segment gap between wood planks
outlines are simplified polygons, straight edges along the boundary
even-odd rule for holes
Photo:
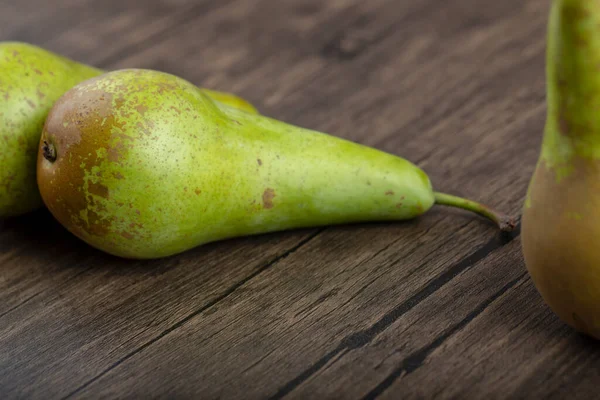
[[[495,237],[475,251],[460,260],[408,299],[390,311],[368,329],[351,334],[342,339],[339,346],[325,355],[310,367],[279,389],[269,400],[275,400],[283,398],[321,369],[341,353],[363,347],[367,345],[390,325],[453,279],[458,275],[489,255],[512,241],[520,235],[520,222],[516,229],[508,236]],[[364,399],[374,399],[395,381],[400,375],[411,373],[418,368],[426,357],[446,340],[465,326],[495,300],[517,283],[525,274],[525,273],[506,285],[456,325],[434,340],[427,346],[407,357],[398,368],[368,394]]]

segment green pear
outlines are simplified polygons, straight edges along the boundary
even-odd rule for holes
[[[57,101],[50,112],[41,137],[38,160],[38,184],[45,204],[58,221],[74,234],[96,248],[120,257],[142,259],[166,257],[209,242],[235,237],[297,228],[366,221],[405,220],[422,214],[436,203],[460,207],[476,212],[493,220],[505,231],[514,227],[512,220],[472,201],[441,193],[434,193],[428,176],[409,161],[385,152],[323,133],[291,125],[262,115],[249,113],[220,104],[186,81],[173,75],[151,70],[127,69],[108,73],[75,86]]]
[[[547,29],[546,84],[546,120],[540,154],[528,188],[522,216],[522,248],[527,269],[537,289],[548,306],[565,322],[581,332],[600,339],[600,215],[600,2],[585,0],[555,0],[551,7]]]
[[[54,101],[76,84],[91,77],[99,75],[102,71],[72,61],[50,53],[40,48],[23,43],[13,42],[1,42],[0,48],[0,217],[15,216],[28,212],[41,206],[42,202],[36,183],[36,165],[38,144],[45,119]]]
[[[0,42],[0,145],[0,218],[20,215],[38,208],[43,204],[37,188],[36,173],[37,148],[45,119],[53,103],[70,88],[76,84],[89,78],[100,75],[103,71],[77,62],[30,44],[18,42]],[[203,89],[207,95],[223,103],[251,112],[258,112],[251,104],[235,95],[207,89]]]

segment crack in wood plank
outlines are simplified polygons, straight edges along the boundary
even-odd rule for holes
[[[19,303],[2,313],[0,313],[0,319],[17,309],[42,293],[44,291],[40,291],[28,297]]]
[[[340,307],[342,307],[348,304],[360,295],[368,287],[380,278],[381,278],[383,274],[373,276],[375,277],[369,281],[369,282],[359,289],[356,293],[343,303]],[[398,242],[400,239],[395,240],[380,251],[378,252],[372,257],[360,264],[364,264],[369,262],[381,253],[385,251],[390,247]],[[416,239],[427,235],[429,231],[439,224],[443,220],[439,220],[430,227],[420,234]],[[406,276],[406,279],[410,278],[413,275],[421,270],[424,264],[430,260],[425,260],[424,262]],[[457,228],[456,231],[458,232],[471,223],[470,221]],[[441,247],[453,239],[451,236],[446,241],[442,242],[439,246]],[[398,260],[391,263],[390,266],[394,266],[398,264],[401,260]],[[405,258],[411,255],[416,249],[414,249],[405,255]]]
[[[378,321],[366,330],[359,331],[345,337],[336,348],[327,353],[310,367],[281,387],[269,400],[282,399],[324,367],[341,352],[361,348],[369,344],[373,339],[401,317],[460,274],[495,251],[509,243],[520,235],[520,223],[511,234],[493,238],[474,252],[459,261],[438,277],[432,280],[419,291],[408,299],[387,313]],[[506,287],[506,291],[511,287]]]
[[[95,376],[84,383],[61,399],[65,400],[74,396],[128,359],[134,356],[185,324],[193,318],[209,309],[228,297],[245,284],[280,261],[292,254],[327,229],[327,226],[319,229],[280,255],[274,258],[258,268],[249,275],[234,284],[220,295],[200,308],[193,312],[142,345],[132,351]]]
[[[495,301],[513,287],[528,274],[524,272],[501,288],[500,290],[490,297],[458,323],[449,329],[425,347],[413,353],[402,361],[399,367],[390,373],[385,379],[361,399],[364,400],[374,400],[386,391],[396,380],[413,372],[423,365],[428,356],[445,342],[449,338],[462,330],[472,321],[483,312]]]
[[[51,288],[49,286],[38,291],[21,302],[2,313],[0,313],[0,319],[1,319],[12,312],[16,310],[41,294],[45,292]],[[88,266],[71,276],[61,283],[62,286],[86,272],[93,268],[93,266]],[[83,263],[87,263],[90,258],[86,258]],[[49,265],[53,263],[48,263]]]

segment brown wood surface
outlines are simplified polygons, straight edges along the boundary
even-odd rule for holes
[[[268,399],[341,398],[345,399],[596,398],[600,376],[600,346],[563,325],[545,306],[525,270],[518,231],[503,236],[486,220],[455,209],[436,207],[422,217],[405,223],[372,223],[290,231],[212,243],[163,260],[133,262],[118,259],[94,250],[65,231],[45,210],[0,222],[0,399],[129,398]],[[0,40],[23,40],[106,70],[127,67],[154,68],[179,75],[198,85],[238,93],[271,117],[337,135],[409,158],[427,171],[437,189],[467,196],[518,216],[538,154],[545,115],[544,52],[548,0],[295,0],[156,0],[146,1],[38,0],[0,1]]]

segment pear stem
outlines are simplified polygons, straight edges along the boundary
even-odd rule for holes
[[[516,224],[515,220],[511,217],[500,213],[480,203],[471,200],[448,194],[438,192],[434,192],[435,204],[459,208],[479,214],[495,222],[502,231],[509,232],[515,228]]]

